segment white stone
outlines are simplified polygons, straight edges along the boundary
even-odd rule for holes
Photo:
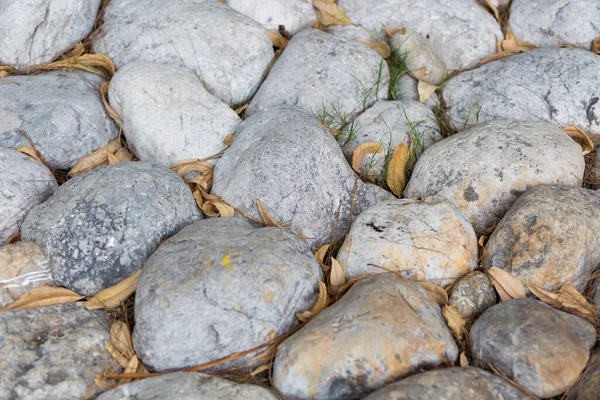
[[[293,34],[314,24],[316,20],[316,15],[312,4],[312,0],[263,0],[259,1],[253,0],[227,0],[227,5],[239,12],[255,20],[263,25],[266,29],[278,31],[279,26],[283,25],[286,31]]]

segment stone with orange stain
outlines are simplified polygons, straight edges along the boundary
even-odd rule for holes
[[[497,119],[473,127],[435,143],[424,152],[417,162],[404,194],[405,197],[413,198],[440,195],[455,203],[467,216],[478,234],[486,234],[505,214],[520,194],[530,187],[542,184],[561,184],[581,186],[585,164],[580,146],[566,135],[556,125],[544,122],[518,121]]]
[[[360,280],[337,302],[320,313],[304,327],[281,344],[278,348],[274,364],[273,384],[287,399],[356,399],[397,379],[423,369],[453,363],[458,355],[458,349],[435,301],[417,282],[403,279],[394,274],[377,274]]]
[[[571,284],[581,291],[585,289],[600,261],[600,192],[583,188],[563,185],[541,185],[527,190],[514,204],[500,222],[486,244],[485,265],[503,268],[525,282],[552,291],[557,290],[565,284]]]
[[[555,309],[535,299],[514,299],[489,308],[475,323],[470,330],[471,342],[471,353],[474,359],[474,365],[484,367],[492,366],[537,396],[543,398],[548,398],[561,394],[577,381],[588,361],[590,351],[596,340],[596,332],[592,324],[581,318]]]
[[[396,199],[379,203],[362,212],[353,223],[350,231],[338,254],[338,260],[347,267],[347,278],[366,273],[388,271],[399,272],[402,277],[418,280],[428,280],[438,285],[446,286],[473,270],[477,265],[477,239],[473,228],[465,216],[454,204],[439,195],[423,199]]]

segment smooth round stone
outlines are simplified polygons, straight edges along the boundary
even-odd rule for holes
[[[452,291],[449,300],[449,305],[456,307],[461,314],[467,317],[475,317],[482,313],[489,308],[497,303],[497,297],[496,292],[490,280],[487,275],[479,271],[473,271],[462,278],[452,287]]]
[[[425,37],[414,31],[403,30],[395,33],[389,40],[392,51],[396,51],[400,57],[406,57],[406,67],[418,80],[427,82],[437,86],[445,79],[448,69],[443,61],[433,47],[430,39]]]
[[[285,31],[294,34],[301,30],[312,26],[316,20],[316,15],[311,0],[264,0],[260,1],[250,0],[227,0],[226,2],[230,7],[262,24],[265,29],[278,31],[280,26],[284,27]]]

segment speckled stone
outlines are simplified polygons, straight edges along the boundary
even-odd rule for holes
[[[482,313],[489,308],[497,303],[498,299],[494,288],[490,280],[487,275],[479,271],[473,271],[462,278],[453,286],[451,294],[449,298],[449,305],[456,307],[461,314],[467,317],[474,317]]]
[[[424,81],[435,85],[439,85],[445,77],[448,71],[446,65],[433,47],[431,39],[425,37],[414,31],[405,29],[396,32],[390,39],[390,46],[393,51],[397,51],[401,57],[406,57],[406,69],[411,72],[414,77],[421,81]]]

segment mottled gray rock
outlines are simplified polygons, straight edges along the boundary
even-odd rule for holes
[[[387,33],[383,30],[371,30],[362,26],[356,25],[329,25],[324,28],[326,32],[330,33],[337,36],[354,39],[367,40],[372,42],[385,41],[387,42]]]
[[[499,221],[521,193],[531,186],[557,183],[577,186],[581,185],[585,165],[580,146],[555,125],[543,122],[498,120],[479,125],[438,142],[425,151],[417,162],[410,180],[404,193],[404,197],[424,197],[438,194],[450,200],[466,213],[478,234],[485,234],[495,223]]]
[[[70,49],[76,44],[86,38],[93,28],[100,5],[102,0],[3,0],[0,4],[0,63],[19,64],[39,64],[53,60],[60,54]]]
[[[379,203],[362,212],[353,222],[351,229],[338,253],[337,258],[347,269],[346,274],[348,278],[367,273],[386,271],[400,272],[401,277],[418,280],[427,280],[442,286],[447,286],[476,268],[478,259],[477,238],[469,221],[453,203],[439,196],[422,199],[396,199]]]
[[[286,31],[293,34],[314,24],[316,20],[316,15],[312,4],[312,0],[264,0],[260,1],[250,0],[227,0],[226,3],[235,10],[253,19],[262,24],[265,29],[277,31],[282,24]]]
[[[450,367],[417,374],[386,386],[363,399],[364,400],[486,400],[533,400],[505,380],[482,369],[471,367]]]
[[[275,63],[246,110],[246,115],[252,115],[271,107],[284,104],[296,106],[321,117],[330,125],[336,125],[340,120],[347,120],[355,116],[378,100],[387,98],[389,79],[387,63],[381,56],[367,45],[352,39],[336,36],[316,29],[307,29],[295,35]],[[330,114],[323,118],[323,112]]]
[[[398,144],[403,143],[410,148],[412,141],[414,148],[414,154],[417,158],[429,146],[442,138],[435,116],[427,106],[415,101],[388,101],[380,100],[345,127],[338,139],[344,153],[349,161],[351,161],[353,151],[360,145],[367,142],[381,142],[381,152],[368,155],[363,158],[360,167],[361,173],[373,177],[378,181],[385,181],[386,172],[384,167],[390,159],[394,149]]]
[[[115,284],[135,272],[156,248],[163,237],[167,237],[177,232],[184,226],[201,218],[192,194],[182,179],[168,169],[141,162],[131,162],[102,167],[76,177],[63,184],[48,201],[35,207],[28,215],[22,226],[22,236],[24,240],[32,240],[40,246],[48,258],[53,277],[57,285],[64,286],[83,295],[92,295],[102,289]]]
[[[0,312],[0,350],[3,355],[0,359],[0,399],[67,400],[92,395],[96,392],[93,379],[114,363],[104,345],[103,341],[109,339],[108,327],[109,322],[104,311],[89,311],[80,303],[50,307]]]
[[[566,400],[587,400],[600,398],[600,353],[597,353],[592,356],[585,371],[581,376],[577,383],[568,391],[565,397]]]
[[[16,243],[0,246],[0,307],[4,307],[16,300],[28,290],[40,286],[52,286],[53,282],[50,270],[46,258],[39,247],[34,242],[16,242]]]
[[[503,268],[524,282],[552,291],[558,290],[565,284],[571,284],[581,291],[585,289],[600,261],[600,193],[579,187],[556,185],[540,185],[529,189],[519,197],[497,226],[486,245],[485,265]]]
[[[349,226],[352,211],[357,214],[380,199],[389,199],[393,196],[379,187],[361,182],[347,163],[340,147],[328,130],[318,123],[313,116],[295,107],[281,106],[263,112],[247,119],[240,125],[233,142],[216,165],[212,192],[254,218],[261,218],[255,203],[258,197],[269,214],[277,221],[284,224],[293,231],[308,237],[307,241],[312,248],[328,242],[345,234]]]
[[[109,91],[110,104],[122,117],[124,121],[123,129],[129,146],[141,160],[169,166],[178,161],[195,158],[200,159],[212,156],[227,147],[223,142],[227,135],[234,132],[241,120],[229,106],[212,96],[205,88],[197,76],[179,67],[170,65],[131,63],[120,69],[111,81]]]
[[[106,113],[98,88],[105,80],[93,74],[76,72],[51,71],[37,75],[21,76],[14,76],[3,78],[0,84],[0,147],[32,146],[20,131],[25,132],[46,161],[52,167],[58,169],[70,169],[81,158],[91,153],[117,137],[118,131],[117,127]]]
[[[13,149],[0,147],[0,245],[4,244],[10,237],[20,232],[21,225],[26,215],[33,207],[49,198],[58,186],[55,178],[48,168],[35,159]]]
[[[339,0],[338,5],[353,21],[374,31],[383,31],[386,26],[394,28],[406,28],[414,31],[431,41],[431,46],[449,68],[458,70],[473,67],[483,58],[495,53],[496,47],[496,38],[503,38],[502,33],[494,18],[483,6],[472,0],[382,0],[375,2],[368,0]]]
[[[262,76],[273,55],[272,43],[267,33],[260,24],[217,1],[197,0],[164,1],[160,0],[112,0],[106,7],[102,31],[93,41],[94,51],[109,55],[118,68],[135,61],[180,65],[194,72],[213,95],[231,106],[242,104],[251,98],[261,81]]]
[[[403,279],[394,274],[388,273],[368,277],[359,281],[337,302],[317,315],[305,326],[278,346],[273,373],[273,384],[287,399],[349,399],[357,399],[371,391],[380,388],[386,383],[424,369],[453,363],[458,355],[458,349],[433,297],[416,282]]]
[[[421,36],[418,32],[404,29],[396,32],[390,39],[390,46],[393,51],[397,51],[399,55],[406,57],[406,68],[419,80],[424,81],[435,85],[439,85],[445,77],[447,72],[447,67],[432,45],[432,39]]]
[[[585,367],[589,357],[589,352],[596,340],[596,330],[588,321],[573,315],[555,309],[538,300],[530,299],[515,299],[493,306],[477,319],[470,331],[471,343],[471,352],[475,364],[484,367],[492,366],[534,394],[542,398],[547,398],[558,395],[574,384]]]
[[[534,44],[539,47],[554,47],[560,45],[572,45],[589,49],[593,40],[600,36],[600,3],[596,0],[513,0],[510,7],[510,18],[508,22],[512,32],[517,38]]]
[[[217,400],[278,400],[276,396],[267,389],[256,385],[236,383],[225,379],[195,372],[177,372],[170,374],[148,378],[119,386],[113,390],[109,390],[100,395],[96,400]]]
[[[448,81],[443,88],[443,95],[448,108],[448,117],[457,129],[461,130],[467,127],[496,118],[504,118],[516,120],[549,121],[563,127],[574,125],[592,133],[600,134],[600,87],[596,84],[600,79],[600,57],[588,51],[574,48],[551,48],[549,49],[537,49],[491,62],[473,70],[464,72]]]
[[[255,228],[245,220],[236,218],[206,219],[186,227],[167,241],[146,261],[137,289],[135,303],[135,326],[133,341],[137,354],[146,365],[155,370],[166,370],[191,366],[208,362],[256,347],[287,332],[296,325],[295,314],[311,308],[318,291],[317,281],[322,278],[321,268],[305,243],[291,232],[278,228]],[[240,366],[246,369],[257,365],[246,358],[226,365],[226,367]]]
[[[461,314],[467,317],[474,317],[482,313],[489,308],[497,303],[497,297],[496,292],[490,280],[487,275],[479,271],[473,271],[465,276],[453,286],[451,294],[449,298],[449,305],[456,307]]]

